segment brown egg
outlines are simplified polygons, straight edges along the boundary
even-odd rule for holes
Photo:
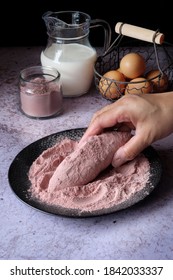
[[[165,73],[161,73],[157,68],[156,70],[152,70],[150,71],[146,74],[146,78],[147,80],[151,80],[151,81],[153,84],[153,88],[154,92],[163,92],[167,90],[168,88],[168,77]]]
[[[99,82],[99,90],[101,94],[105,97],[109,99],[116,99],[120,97],[124,92],[125,88],[125,84],[124,83],[126,80],[124,76],[120,71],[116,70],[110,70],[103,75]]]
[[[132,79],[127,85],[125,90],[125,94],[141,94],[148,93],[152,92],[153,89],[152,84],[151,82],[146,80],[146,78],[142,77],[137,77],[139,78]]]
[[[129,79],[133,79],[138,77],[143,76],[146,68],[146,65],[145,60],[143,56],[137,53],[127,53],[120,61],[120,67],[121,71],[124,75],[126,77]]]

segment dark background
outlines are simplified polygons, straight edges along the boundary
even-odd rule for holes
[[[112,40],[118,35],[114,31],[115,24],[119,21],[135,25],[153,30],[159,29],[159,31],[165,34],[165,41],[173,44],[173,13],[170,7],[168,0],[164,1],[129,1],[127,2],[122,0],[116,1],[109,1],[105,0],[101,1],[81,1],[81,5],[76,1],[69,0],[55,1],[50,0],[46,1],[42,0],[28,1],[9,1],[3,4],[4,8],[1,8],[0,23],[1,29],[0,38],[0,46],[22,46],[45,45],[47,41],[47,37],[45,25],[42,16],[44,12],[48,11],[77,10],[88,13],[92,19],[99,18],[103,19],[109,22],[112,30]],[[92,31],[90,31],[90,40],[92,44],[98,46],[103,43],[99,40],[99,36],[93,35]]]

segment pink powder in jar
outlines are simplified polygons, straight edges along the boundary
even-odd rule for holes
[[[33,66],[35,67],[30,67],[23,70],[20,75],[20,81],[19,85],[20,89],[20,93],[21,109],[24,114],[30,117],[37,118],[46,118],[54,116],[60,114],[62,111],[63,102],[62,89],[60,81],[60,74],[54,69],[47,67],[37,66]]]

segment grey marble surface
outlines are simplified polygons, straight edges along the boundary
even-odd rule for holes
[[[152,194],[140,203],[122,211],[99,217],[85,218],[72,218],[47,214],[39,211],[22,202],[13,192],[8,181],[8,173],[9,167],[15,156],[25,147],[31,143],[43,137],[53,133],[74,128],[79,128],[87,126],[94,112],[109,103],[98,94],[94,88],[87,94],[77,98],[68,98],[64,99],[64,109],[62,114],[58,117],[47,120],[35,120],[28,118],[21,113],[19,109],[19,102],[18,79],[19,71],[27,66],[40,65],[40,54],[43,47],[20,47],[18,48],[1,48],[0,51],[0,259],[16,259],[20,260],[24,259],[73,260],[86,260],[91,259],[96,260],[116,260],[173,259],[173,134],[166,138],[153,144],[154,147],[158,152],[161,158],[163,166],[163,171],[161,180],[158,186]]]

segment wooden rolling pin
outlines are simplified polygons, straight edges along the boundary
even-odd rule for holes
[[[158,44],[162,44],[164,40],[164,34],[162,33],[151,30],[144,28],[136,26],[133,25],[120,22],[118,22],[115,27],[115,32],[119,34],[120,34],[133,38],[141,40]]]

